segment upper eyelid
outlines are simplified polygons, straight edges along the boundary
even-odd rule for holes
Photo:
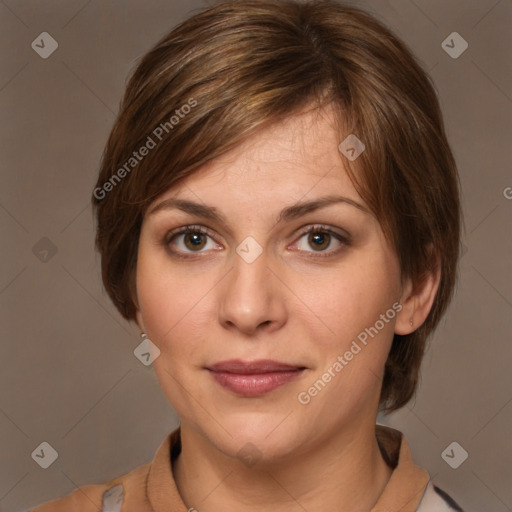
[[[187,231],[200,232],[209,236],[214,232],[211,229],[201,225],[186,225],[171,230],[166,233],[165,238],[167,239],[171,237],[179,235],[186,234]]]

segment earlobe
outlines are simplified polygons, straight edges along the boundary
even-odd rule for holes
[[[410,294],[409,288],[411,287],[410,281],[408,280],[407,284],[401,295],[400,300],[401,309],[400,310],[396,317],[395,326],[394,330],[395,334],[404,335],[408,334],[414,330],[414,301]]]
[[[420,326],[419,317],[416,313],[417,309],[417,298],[413,295],[407,296],[403,295],[400,301],[402,308],[396,317],[395,328],[394,330],[395,334],[404,335],[409,334]]]
[[[412,279],[408,278],[402,292],[400,303],[403,307],[396,317],[395,328],[395,334],[404,335],[410,334],[423,324],[429,314],[436,296],[440,281],[440,265],[435,265],[434,269],[426,272],[421,280],[415,284]]]

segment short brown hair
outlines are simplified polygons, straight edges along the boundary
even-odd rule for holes
[[[92,199],[97,221],[96,246],[101,255],[102,276],[107,292],[124,318],[134,319],[137,308],[134,291],[138,241],[144,212],[153,200],[205,164],[240,144],[258,130],[288,117],[311,103],[320,106],[330,104],[337,108],[341,140],[353,132],[367,147],[352,166],[346,158],[344,164],[358,192],[371,208],[396,251],[404,277],[410,277],[418,284],[435,263],[432,252],[437,256],[442,276],[434,304],[424,324],[408,336],[395,335],[385,368],[380,403],[381,409],[390,412],[403,406],[414,396],[427,337],[435,328],[451,300],[456,280],[461,218],[457,169],[447,140],[437,97],[429,77],[404,44],[373,16],[357,8],[329,0],[231,0],[201,10],[166,35],[141,60],[129,80],[121,107],[105,148],[98,180]],[[136,158],[133,152],[145,146],[146,150]]]

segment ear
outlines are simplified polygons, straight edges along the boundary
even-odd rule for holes
[[[427,317],[432,307],[439,286],[441,274],[439,257],[431,251],[433,262],[431,269],[426,271],[418,282],[413,283],[412,278],[407,278],[402,288],[402,293],[400,301],[403,309],[397,314],[394,333],[401,335],[406,335],[411,333],[423,324]]]
[[[132,278],[130,290],[132,300],[136,308],[135,316],[135,320],[141,332],[145,333],[146,331],[143,320],[142,316],[141,309],[138,297],[134,278]]]
[[[142,317],[142,315],[140,309],[137,309],[137,310],[135,314],[135,319],[138,326],[142,333],[145,333],[146,331]]]

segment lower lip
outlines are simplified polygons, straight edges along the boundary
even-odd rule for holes
[[[248,397],[259,396],[266,394],[287,383],[302,374],[303,370],[299,370],[273,372],[258,374],[240,374],[224,372],[217,372],[211,371],[213,377],[223,387],[239,395]]]

